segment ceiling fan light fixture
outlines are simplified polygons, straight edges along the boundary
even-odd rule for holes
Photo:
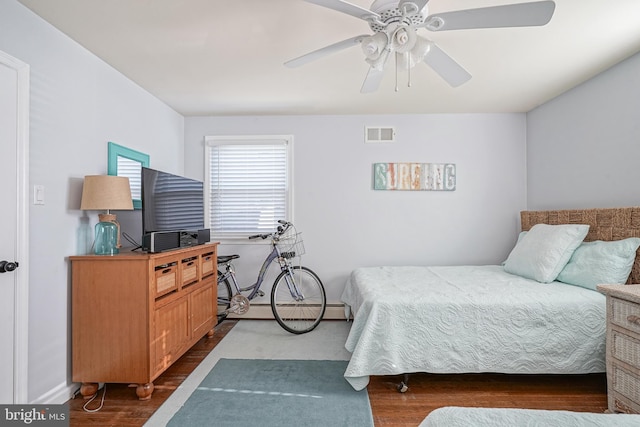
[[[371,67],[372,68],[377,71],[382,71],[385,65],[390,53],[390,49],[386,49],[381,52],[380,56],[374,59],[367,59],[365,60]]]
[[[396,52],[398,57],[397,62],[400,70],[405,71],[416,66],[424,61],[424,59],[431,49],[432,42],[422,37],[418,36],[412,49],[407,52]]]
[[[391,49],[399,53],[406,53],[410,51],[414,46],[418,37],[416,32],[413,28],[403,25],[401,25],[396,28],[392,34],[391,41]]]
[[[388,36],[385,32],[381,32],[368,37],[364,38],[361,43],[361,47],[367,61],[372,60],[374,61],[380,58],[388,43]]]
[[[412,67],[422,62],[431,49],[432,42],[422,37],[417,37],[416,43],[414,45],[413,49],[409,52],[410,56],[410,62]]]

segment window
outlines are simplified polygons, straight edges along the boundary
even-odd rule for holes
[[[205,215],[212,235],[218,238],[238,238],[256,234],[268,233],[275,229],[279,220],[292,221],[292,136],[209,136],[205,140]]]

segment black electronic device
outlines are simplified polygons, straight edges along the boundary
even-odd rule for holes
[[[153,232],[144,234],[142,238],[142,250],[148,252],[155,253],[175,249],[180,247],[180,231],[171,231],[169,232]]]
[[[143,235],[142,242],[142,250],[148,252],[154,253],[204,244],[210,241],[210,229],[200,229],[198,230],[189,230],[158,232],[152,232]]]
[[[204,228],[204,187],[201,181],[149,168],[143,167],[141,171],[142,197],[142,226],[143,230],[142,249],[149,252],[158,252],[197,245],[208,242],[210,238],[209,230]]]

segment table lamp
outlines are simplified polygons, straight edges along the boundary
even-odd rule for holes
[[[99,221],[95,227],[94,253],[98,255],[113,255],[119,253],[120,243],[120,227],[115,214],[111,214],[109,210],[133,210],[133,205],[129,181],[127,177],[104,175],[95,175],[91,176],[85,176],[83,188],[81,206],[81,210],[106,210],[106,213],[99,214]]]

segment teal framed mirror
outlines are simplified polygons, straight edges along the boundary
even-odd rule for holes
[[[142,190],[141,185],[141,167],[149,167],[150,161],[149,155],[117,144],[112,142],[108,142],[108,175],[128,177],[130,183],[134,209],[141,209],[142,205],[141,194]]]

